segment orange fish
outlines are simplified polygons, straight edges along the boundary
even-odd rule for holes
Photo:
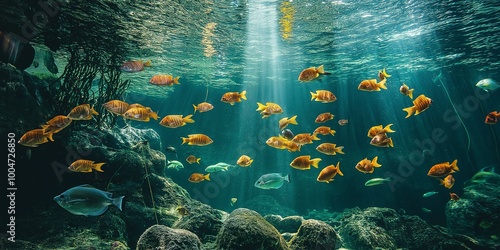
[[[456,172],[457,171],[459,171],[459,169],[457,165],[457,160],[455,159],[451,164],[448,162],[440,163],[433,166],[432,166],[427,175],[433,177],[443,177]]]
[[[392,133],[397,131],[392,130],[391,127],[394,124],[389,124],[383,128],[382,125],[374,126],[369,129],[368,134],[367,136],[371,138],[372,138],[378,134],[383,133]]]
[[[52,137],[53,133],[44,133],[44,129],[35,129],[25,133],[20,139],[18,143],[24,146],[33,147],[38,147],[39,144],[43,144],[49,141],[47,140],[54,141]]]
[[[197,158],[197,157],[193,155],[189,155],[186,159],[186,161],[190,164],[195,163],[200,164],[200,162],[201,158]]]
[[[158,116],[156,112],[154,112],[149,108],[144,108],[136,107],[134,108],[129,108],[123,115],[124,118],[137,121],[149,122],[151,117],[152,118],[158,121]]]
[[[92,108],[91,108],[89,104],[83,104],[77,106],[71,110],[67,117],[73,120],[90,120],[92,119],[92,115],[100,115]]]
[[[128,109],[137,108],[142,108],[151,110],[150,107],[146,107],[138,103],[133,103],[135,104],[130,104],[128,108]]]
[[[374,168],[377,167],[377,168],[383,166],[377,162],[378,158],[378,156],[375,156],[371,161],[366,158],[357,163],[357,164],[355,167],[357,170],[363,173],[372,173],[374,172]]]
[[[324,70],[324,66],[322,65],[318,67],[311,67],[303,70],[300,74],[298,78],[299,81],[304,82],[308,82],[316,79],[321,75],[328,75],[332,73],[326,72]]]
[[[450,200],[457,201],[460,199],[458,195],[454,193],[451,193],[450,191]]]
[[[317,116],[315,120],[316,123],[323,123],[327,121],[332,120],[334,117],[334,115],[328,112],[324,113],[323,113]]]
[[[500,117],[500,112],[496,111],[493,111],[491,112],[486,116],[485,121],[486,124],[491,124],[489,125],[497,124],[498,120],[498,117]]]
[[[245,155],[242,155],[237,161],[237,165],[241,166],[242,167],[248,167],[252,164],[253,160],[253,158],[252,160],[249,156]]]
[[[406,84],[402,83],[404,84],[400,87],[400,93],[401,93],[406,96],[409,96],[412,100],[413,98],[413,93],[414,89],[409,89],[409,88]]]
[[[193,104],[194,109],[194,113],[196,113],[196,111],[199,111],[200,113],[205,112],[212,110],[214,106],[211,104],[207,102],[203,102],[196,105]]]
[[[260,104],[262,103],[257,102],[258,106],[259,107],[255,110],[257,111],[261,111],[260,114],[264,116],[261,118],[266,118],[273,114],[280,114],[284,111],[283,110],[278,104],[270,102],[267,102],[266,105]]]
[[[389,138],[386,133],[379,133],[374,136],[370,142],[371,145],[379,147],[394,147],[393,143],[392,138]]]
[[[300,151],[301,145],[298,144],[292,141],[286,141],[284,145],[285,145],[286,149],[290,152]]]
[[[245,90],[240,93],[238,92],[228,92],[223,95],[221,99],[222,102],[229,103],[230,105],[234,105],[234,103],[239,102],[243,99],[243,100],[247,100],[246,95],[246,90]]]
[[[129,108],[129,104],[125,102],[118,100],[112,100],[108,102],[107,102],[102,105],[105,109],[117,115],[123,115]]]
[[[311,101],[314,100],[319,102],[326,103],[333,102],[337,100],[336,96],[331,92],[327,90],[316,90],[316,93],[310,92],[311,96]]]
[[[44,134],[48,134],[50,133],[54,134],[59,132],[66,127],[71,124],[72,120],[66,116],[60,115],[58,115],[46,122],[46,125],[41,125]]]
[[[279,120],[279,129],[282,130],[288,126],[290,124],[298,125],[297,120],[296,122],[297,114],[289,119],[288,118],[288,117],[283,118]]]
[[[348,120],[346,119],[340,119],[338,122],[338,123],[340,126],[344,126],[348,124]]]
[[[85,173],[92,172],[92,169],[96,169],[94,170],[101,172],[105,172],[100,168],[106,163],[94,163],[94,161],[81,159],[73,162],[68,168],[70,170],[74,172],[80,172]]]
[[[187,138],[181,137],[182,141],[183,141],[182,144],[186,143],[187,141],[188,145],[205,146],[210,144],[214,141],[206,135],[202,134],[191,134],[187,136],[189,137]]]
[[[334,180],[334,177],[338,174],[341,176],[343,176],[343,174],[340,169],[340,162],[338,162],[336,166],[332,165],[330,165],[321,170],[321,171],[318,176],[317,179],[318,182],[324,182],[329,183],[329,182]]]
[[[414,106],[402,109],[408,113],[406,117],[404,118],[406,118],[410,117],[414,112],[415,114],[413,115],[417,115],[429,108],[432,103],[432,100],[424,95],[423,94],[419,96],[413,101]]]
[[[154,85],[165,86],[172,86],[175,84],[180,84],[178,80],[179,80],[180,76],[175,77],[175,78],[171,75],[163,74],[159,74],[152,77],[149,82]]]
[[[385,67],[383,70],[379,70],[378,73],[378,78],[381,80],[383,80],[392,76],[387,73]]]
[[[450,189],[452,188],[455,182],[455,180],[451,174],[447,176],[442,180],[438,180],[440,181],[440,185],[443,185],[445,188]]]
[[[188,180],[193,183],[197,183],[201,182],[205,180],[210,181],[210,173],[205,175],[200,173],[193,173],[189,178]]]
[[[324,154],[329,155],[336,155],[336,153],[342,154],[346,154],[341,150],[345,147],[342,146],[336,147],[336,144],[328,143],[323,143],[316,147],[316,150]]]
[[[196,122],[192,119],[190,118],[194,115],[188,115],[185,117],[182,116],[184,115],[167,115],[160,121],[160,125],[161,125],[168,128],[175,128],[180,127],[186,125],[186,123],[193,123]]]
[[[317,128],[316,128],[313,133],[314,134],[319,134],[326,135],[331,134],[333,136],[335,135],[336,131],[331,129],[330,127],[325,126],[321,126]]]
[[[143,60],[135,60],[133,61],[128,61],[122,64],[123,65],[119,68],[123,71],[128,72],[136,72],[143,71],[145,66],[148,67],[152,66],[151,65],[151,60],[149,60],[143,63]]]
[[[358,89],[364,91],[372,92],[373,91],[379,91],[382,89],[387,89],[386,85],[385,87],[386,81],[386,79],[383,80],[377,83],[377,81],[376,79],[373,79],[369,80],[364,80],[359,84]]]
[[[286,144],[288,141],[288,140],[280,135],[278,137],[274,136],[269,138],[266,142],[267,145],[274,148],[281,149],[287,149]]]
[[[308,144],[312,144],[313,142],[313,140],[320,140],[316,135],[314,132],[312,135],[309,133],[301,133],[301,134],[294,135],[296,136],[291,140],[294,142],[300,145]]]
[[[290,164],[290,166],[296,169],[303,170],[309,170],[311,165],[316,168],[318,168],[318,164],[321,160],[320,158],[310,159],[310,155],[306,155],[304,156],[300,156],[295,158]]]

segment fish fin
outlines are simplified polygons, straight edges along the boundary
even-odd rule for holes
[[[54,141],[53,137],[51,136],[53,136],[53,132],[51,132],[47,134],[46,137],[47,138],[51,141]]]
[[[381,167],[382,165],[377,162],[378,158],[378,156],[375,156],[372,161],[372,165],[375,167]]]
[[[190,142],[189,138],[181,137],[182,141],[182,144],[181,145],[185,144],[186,142],[190,143]]]
[[[120,196],[120,197],[113,198],[113,204],[119,208],[121,212],[122,210],[122,205],[124,196]]]
[[[387,89],[386,85],[385,87],[386,82],[386,78],[384,79],[378,83],[377,84],[378,87],[382,89]]]
[[[204,179],[208,181],[210,181],[210,173],[209,173],[205,175],[204,174]]]
[[[324,74],[325,73],[324,69],[324,65],[320,65],[320,66],[316,68],[316,71],[320,74]]]
[[[319,162],[323,159],[317,158],[311,160],[311,165],[316,168],[318,168],[318,166]]]
[[[412,107],[405,108],[402,110],[407,112],[407,114],[405,118],[407,118],[411,116],[415,111],[415,106],[410,106]]]
[[[285,177],[285,180],[290,183],[291,183],[290,178],[288,173]]]
[[[240,98],[244,100],[247,100],[246,95],[246,90],[242,91],[240,94]]]
[[[394,145],[392,139],[393,138],[389,138],[389,145],[390,147],[394,147]]]
[[[340,176],[343,176],[343,174],[340,169],[340,162],[338,162],[336,166],[337,172]]]
[[[187,116],[183,118],[183,121],[187,123],[192,123],[196,122],[192,119],[190,118],[194,115],[191,114],[189,115],[187,115]]]
[[[452,170],[457,171],[459,171],[459,169],[457,165],[457,159],[455,159],[451,164]]]
[[[159,118],[157,113],[156,112],[152,112],[150,113],[148,119],[150,117],[154,119],[154,120],[158,120],[158,118]]]
[[[234,102],[230,102],[230,104],[232,107],[235,103]]]
[[[177,77],[173,79],[173,84],[181,84],[179,82],[180,76]]]
[[[317,133],[313,133],[311,137],[312,140],[319,140],[321,139],[317,137]]]
[[[413,99],[413,93],[414,89],[410,89],[408,92],[408,96],[412,99]]]
[[[100,168],[105,164],[107,163],[95,163],[94,165],[93,163],[93,168],[97,171],[101,172],[105,172]]]
[[[312,92],[310,92],[311,96],[311,101],[318,97],[318,95]]]
[[[331,129],[330,128],[330,132],[329,133],[333,136],[335,136],[336,131]]]
[[[296,115],[292,117],[288,120],[288,124],[291,124],[298,125],[297,120],[296,122],[297,115]]]
[[[259,102],[257,102],[258,108],[257,107],[256,111],[262,111],[266,109],[268,107],[263,104]]]
[[[344,147],[344,146],[338,146],[340,147],[336,147],[334,151],[340,154],[346,154],[342,151]]]
[[[196,113],[197,109],[198,110],[196,105],[194,103],[193,105],[194,109],[194,113]]]
[[[383,130],[387,133],[392,133],[397,131],[392,130],[391,127],[393,124],[388,124]]]
[[[440,185],[444,185],[444,179],[438,179],[438,180],[440,183]]]
[[[144,63],[142,64],[147,67],[151,67],[151,60],[149,60]]]
[[[99,113],[95,110],[94,110],[93,106],[90,111],[91,111],[91,114],[95,115],[99,115]]]
[[[249,165],[251,165],[252,164],[254,160],[252,159],[250,159],[249,162],[248,166]]]
[[[387,73],[385,67],[383,70],[383,75],[387,78],[391,77],[392,76]]]
[[[201,164],[200,163],[201,158],[197,158],[196,161],[197,164]]]

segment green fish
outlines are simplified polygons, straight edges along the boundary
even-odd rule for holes
[[[266,174],[261,176],[256,182],[254,186],[261,189],[277,189],[281,187],[283,185],[284,181],[286,181],[290,183],[290,180],[289,175],[283,176],[279,173],[269,173],[271,174]]]
[[[375,178],[368,180],[365,184],[365,186],[373,186],[377,185],[382,184],[385,182],[390,182],[391,180],[391,178],[389,177],[385,178],[386,179],[382,178]]]
[[[183,165],[181,162],[174,160],[172,161],[168,161],[167,164],[168,164],[167,167],[169,169],[174,169],[178,171],[179,170],[185,167]]]

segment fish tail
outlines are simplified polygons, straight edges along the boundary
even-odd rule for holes
[[[438,180],[440,183],[440,185],[444,185],[444,181],[445,183],[444,179],[438,179]]]
[[[310,92],[311,96],[311,101],[318,97],[318,95],[312,92]]]
[[[158,114],[155,112],[151,112],[149,116],[150,117],[156,120],[158,120]]]
[[[312,140],[319,140],[321,139],[317,137],[317,133],[313,133],[311,137]]]
[[[190,143],[190,139],[189,138],[181,137],[182,141],[182,142],[181,146],[182,145],[186,143]]]
[[[291,183],[290,178],[288,173],[284,178],[284,180],[285,180],[290,183]]]
[[[147,67],[151,67],[151,60],[147,60],[149,61],[146,61],[143,65]]]
[[[180,76],[179,76],[175,78],[174,77],[173,82],[175,84],[181,84],[179,82]]]
[[[382,165],[377,162],[378,158],[378,156],[375,156],[372,161],[372,165],[375,167],[381,167]]]
[[[289,125],[290,124],[298,125],[297,120],[296,122],[297,115],[296,115],[292,117],[288,120]]]
[[[316,168],[318,168],[318,166],[319,162],[323,159],[317,158],[311,160],[311,165]]]
[[[251,165],[252,164],[254,160],[252,159],[250,159],[249,162],[248,166],[249,165]]]
[[[121,212],[122,210],[122,205],[124,196],[120,196],[120,197],[113,198],[113,204],[119,208]]]
[[[336,131],[334,130],[330,130],[329,134],[330,133],[333,137],[335,135]]]
[[[340,176],[343,176],[343,174],[340,169],[340,162],[338,162],[336,166],[337,172]]]
[[[105,163],[95,163],[94,165],[93,163],[93,168],[97,171],[101,172],[105,172],[101,169],[102,167]]]
[[[415,111],[416,110],[415,106],[412,106],[410,107],[402,109],[407,112],[407,114],[405,118],[407,118],[411,116]]]
[[[194,109],[194,112],[195,114],[198,109],[196,105],[194,103],[193,105]]]
[[[452,169],[456,171],[459,171],[459,169],[457,165],[457,159],[455,159],[451,164]]]
[[[199,164],[200,164],[200,162],[201,158],[196,158],[196,163]]]
[[[391,127],[393,124],[388,124],[384,129],[385,132],[388,133],[392,133],[397,131],[392,130]]]
[[[91,112],[91,114],[95,115],[99,115],[99,113],[95,110],[94,110],[93,106],[90,110]]]
[[[392,76],[387,73],[385,67],[382,72],[382,73],[384,76],[384,77],[388,78]]]
[[[256,111],[261,111],[266,109],[268,107],[259,102],[257,102],[258,108],[257,107]]]
[[[204,179],[208,181],[210,181],[210,173],[209,173],[205,175],[204,174]]]
[[[408,96],[412,99],[413,99],[413,93],[414,89],[410,89],[408,92]]]
[[[334,151],[340,154],[346,154],[342,151],[344,147],[344,146],[338,146],[340,147],[336,147]]]
[[[387,89],[386,85],[385,87],[386,81],[387,79],[386,78],[384,79],[378,83],[377,84],[378,87],[382,89]]]
[[[46,136],[46,139],[47,137],[50,141],[54,141],[53,137],[51,136],[53,136],[53,132],[49,132]]]
[[[247,100],[246,95],[246,90],[242,91],[240,94],[240,98],[244,100]]]
[[[319,65],[321,66],[317,67],[317,69],[316,69],[319,74],[324,74],[325,73],[324,69],[324,65]]]
[[[298,145],[298,150],[300,153],[301,146],[303,145]]]
[[[183,118],[183,121],[187,123],[192,123],[196,122],[192,119],[190,118],[194,115],[189,114],[191,115],[187,115],[187,116]]]

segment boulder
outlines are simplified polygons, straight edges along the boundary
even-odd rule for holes
[[[239,208],[232,212],[224,223],[217,236],[216,244],[218,249],[239,249],[272,250],[278,250],[289,249],[286,242],[277,230],[258,213],[249,209]]]
[[[193,233],[189,231],[182,229],[174,229],[166,226],[160,225],[154,225],[149,228],[141,235],[137,244],[137,250],[163,249],[176,250],[196,250],[201,248],[201,243],[198,237]]]
[[[333,227],[324,222],[316,220],[311,219],[307,220],[304,220],[297,233],[290,241],[290,249],[295,249],[299,250],[303,249],[326,250],[331,250],[335,249],[336,244],[339,238]]]
[[[222,219],[225,215],[227,218],[227,213],[215,209],[198,201],[194,201],[184,206],[190,213],[187,215],[183,216],[172,225],[173,228],[176,228],[188,230],[196,234],[204,243],[212,240],[216,237],[223,224]]]
[[[284,218],[279,215],[267,215],[263,217],[270,223],[281,233],[296,233],[301,225],[304,219],[300,216],[289,216]]]

